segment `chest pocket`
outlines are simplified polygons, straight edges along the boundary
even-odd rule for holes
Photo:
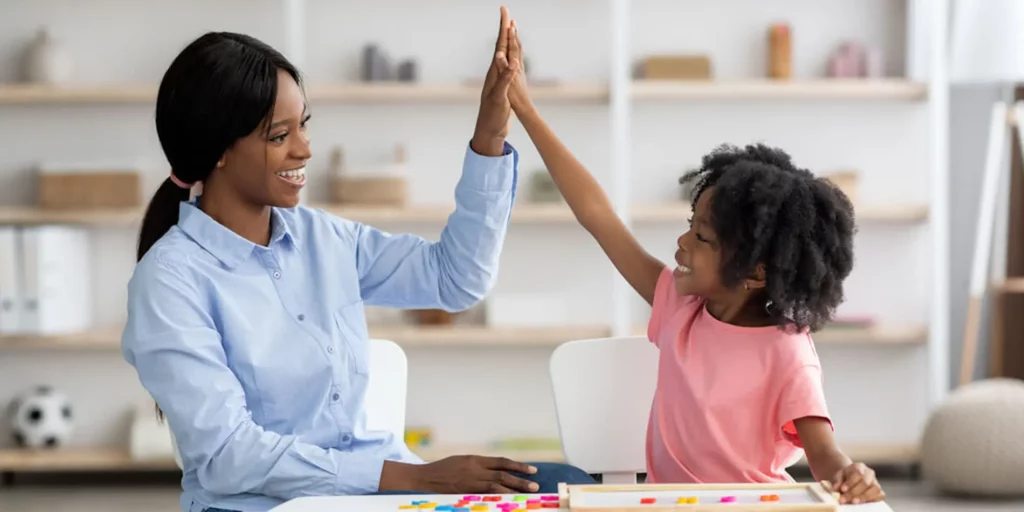
[[[341,308],[335,312],[334,317],[338,335],[337,342],[340,348],[347,357],[348,369],[363,376],[369,375],[369,354],[368,331],[366,323],[364,305],[363,301],[356,301]]]

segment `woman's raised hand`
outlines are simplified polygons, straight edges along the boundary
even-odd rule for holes
[[[475,130],[471,143],[472,149],[479,154],[487,156],[499,156],[503,154],[504,144],[509,128],[511,106],[508,96],[509,89],[520,68],[520,61],[508,59],[509,36],[511,24],[507,7],[501,6],[500,24],[493,58],[486,75],[481,97],[480,107]]]

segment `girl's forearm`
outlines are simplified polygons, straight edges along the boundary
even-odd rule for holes
[[[556,186],[581,225],[586,228],[614,213],[610,200],[598,182],[559,139],[535,109],[531,107],[515,111],[517,116],[540,155]]]

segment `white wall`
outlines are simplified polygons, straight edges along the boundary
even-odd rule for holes
[[[677,195],[676,178],[719,142],[742,144],[761,140],[786,147],[800,164],[819,172],[853,168],[862,172],[862,195],[868,203],[926,200],[926,108],[924,103],[711,102],[635,105],[630,180],[633,201],[663,201]],[[630,37],[637,57],[651,51],[708,51],[718,78],[763,77],[767,24],[786,19],[794,23],[796,77],[820,76],[827,53],[844,38],[863,38],[883,48],[889,74],[900,75],[903,67],[903,1],[891,0],[722,0],[717,2],[636,0]],[[80,81],[154,83],[180,46],[207,29],[243,30],[283,49],[284,29],[279,1],[194,0],[164,4],[123,0],[12,0],[0,21],[0,80],[15,79],[16,49],[43,23],[74,49]],[[305,72],[311,82],[353,80],[362,43],[378,41],[394,56],[418,58],[423,82],[449,83],[482,77],[494,43],[498,2],[451,0],[430,2],[309,0]],[[482,442],[501,435],[557,435],[547,375],[548,349],[418,349],[410,350],[409,424],[432,424],[439,442]],[[32,201],[31,165],[41,158],[138,162],[145,171],[146,196],[167,172],[152,125],[151,106],[0,106],[0,204]],[[312,129],[315,157],[309,168],[310,200],[323,200],[329,148],[340,143],[354,161],[387,154],[396,142],[406,143],[415,172],[410,178],[413,202],[449,202],[476,111],[473,105],[344,106],[315,103]],[[853,441],[914,442],[922,419],[927,378],[923,347],[883,349],[821,348],[828,390],[841,437]],[[495,294],[536,293],[565,299],[568,324],[606,323],[611,313],[609,265],[594,242],[577,226],[512,226]],[[0,403],[24,383],[46,381],[68,390],[77,404],[81,426],[77,444],[115,444],[124,439],[124,407],[129,401],[146,402],[133,373],[117,354],[5,354],[0,361]],[[928,241],[924,226],[868,225],[857,238],[858,259],[843,312],[877,314],[889,322],[926,322]],[[519,25],[535,76],[577,81],[607,81],[609,52],[607,3],[590,0],[521,0],[507,3]],[[98,324],[123,320],[125,286],[133,261],[135,232],[101,229],[95,234],[96,310]],[[604,183],[608,183],[610,130],[606,105],[543,106],[557,132]],[[647,248],[668,260],[685,218],[674,227],[643,227],[638,234]],[[522,152],[523,183],[541,162],[518,125],[509,138]],[[878,288],[898,282],[903,294],[884,298]],[[645,307],[633,300],[635,321],[646,320]],[[969,220],[970,216],[954,215],[954,223]],[[420,231],[435,237],[440,227]]]

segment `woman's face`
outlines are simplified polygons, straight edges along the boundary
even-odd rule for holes
[[[278,90],[269,132],[265,123],[227,150],[217,172],[222,174],[222,180],[230,183],[233,189],[246,201],[260,206],[293,207],[299,203],[299,192],[305,183],[305,166],[311,155],[306,125],[309,118],[303,93],[295,81],[287,72],[279,71],[278,76]]]

